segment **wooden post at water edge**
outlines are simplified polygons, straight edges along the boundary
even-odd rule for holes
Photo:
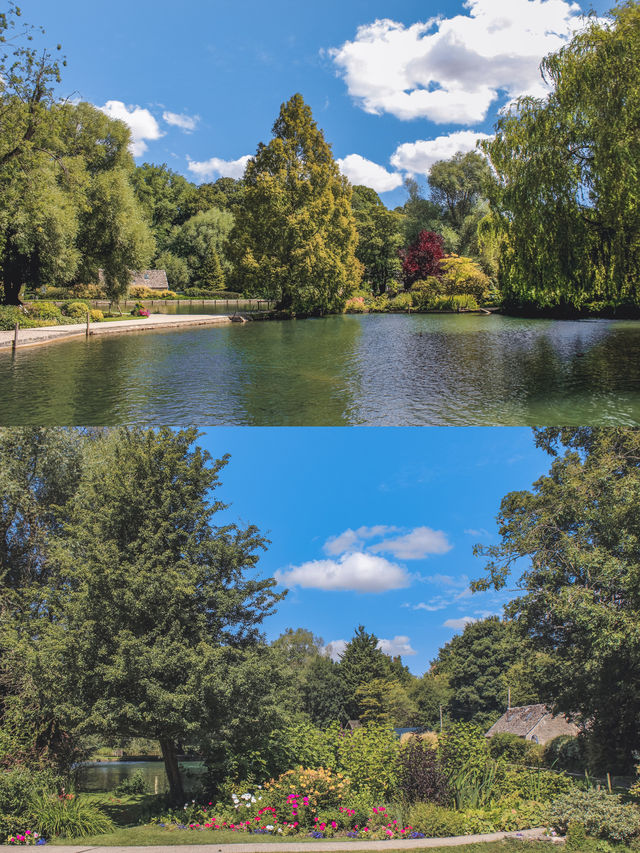
[[[19,326],[19,322],[15,323],[14,333],[14,337],[12,345],[12,353],[16,353],[15,352],[17,348],[18,340]]]

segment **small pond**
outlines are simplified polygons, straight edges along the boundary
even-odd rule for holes
[[[145,779],[148,791],[155,794],[164,793],[169,789],[163,761],[103,761],[101,762],[84,762],[77,771],[78,787],[80,791],[95,793],[111,791],[123,781],[137,771],[141,771]],[[197,785],[198,778],[204,771],[204,765],[197,761],[186,761],[180,763],[184,784],[187,791]]]

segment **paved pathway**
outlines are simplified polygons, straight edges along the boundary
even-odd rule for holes
[[[459,837],[430,839],[411,839],[392,841],[366,841],[352,840],[328,841],[284,842],[280,845],[275,842],[218,844],[214,843],[206,844],[159,846],[102,847],[94,846],[67,846],[49,845],[53,853],[113,853],[308,853],[312,850],[324,853],[341,853],[345,851],[409,850],[461,846],[475,843],[497,841],[507,838],[515,838],[523,840],[550,841],[543,829],[531,829],[519,833],[511,832],[503,832]],[[17,849],[5,845],[0,847],[0,851]]]
[[[90,336],[176,328],[181,327],[226,324],[232,322],[231,315],[185,315],[155,314],[147,318],[142,318],[94,323],[90,324]],[[18,348],[48,343],[86,335],[86,322],[67,325],[20,329],[18,336]],[[0,331],[0,349],[11,348],[14,338],[14,331]]]

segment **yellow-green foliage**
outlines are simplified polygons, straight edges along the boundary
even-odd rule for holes
[[[134,285],[129,290],[129,297],[136,299],[176,299],[177,295],[173,290],[155,290],[143,285]]]
[[[353,296],[346,301],[344,309],[344,313],[364,313],[368,310],[363,296]]]
[[[88,309],[88,307],[86,303],[78,301],[73,301],[62,306],[62,311],[64,315],[76,319],[85,319]]]
[[[90,312],[90,320],[93,322],[100,322],[104,320],[104,315],[102,311],[98,309],[92,309]]]
[[[352,782],[353,787],[358,790],[366,788],[376,795],[384,796],[395,790],[397,779],[396,763],[400,745],[391,726],[369,724],[359,728],[338,740],[337,751],[338,766]]]
[[[490,288],[490,279],[472,259],[453,254],[440,260],[441,275],[440,282],[440,294],[450,296],[468,294],[473,296],[479,301],[485,298]]]

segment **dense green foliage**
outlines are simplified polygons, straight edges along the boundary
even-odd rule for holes
[[[449,711],[455,719],[475,722],[489,726],[503,713],[507,703],[507,687],[504,677],[517,653],[517,648],[514,644],[508,626],[496,616],[468,625],[462,634],[457,635],[440,650],[434,669],[436,674],[445,674],[453,694],[449,704]]]
[[[483,144],[499,178],[492,194],[492,212],[504,244],[500,265],[501,288],[507,303],[518,306],[594,308],[637,304],[640,251],[638,168],[640,149],[636,131],[640,117],[640,9],[636,2],[624,2],[612,10],[613,25],[592,20],[567,46],[544,60],[541,71],[553,90],[547,99],[521,98],[508,114],[498,120],[496,138]]]
[[[236,266],[235,274],[245,291],[276,300],[280,308],[303,314],[339,311],[361,278],[360,266],[355,256],[357,237],[351,205],[351,187],[339,171],[330,149],[301,95],[295,94],[282,108],[273,128],[274,138],[267,144],[260,143],[255,156],[248,162],[244,178],[245,188],[235,212],[236,224],[230,238],[231,250]]]
[[[475,585],[503,587],[516,561],[526,556],[529,565],[518,579],[519,594],[506,609],[515,626],[534,648],[548,655],[538,674],[540,687],[559,710],[589,721],[592,763],[601,768],[632,766],[632,753],[640,747],[640,648],[638,634],[640,618],[637,503],[640,497],[640,433],[632,428],[539,429],[536,442],[553,456],[549,474],[540,478],[530,491],[512,492],[503,499],[498,519],[502,544],[479,550],[490,558],[487,578]]]
[[[16,665],[10,668],[9,698],[33,698],[43,718],[63,731],[81,733],[101,732],[105,736],[152,737],[160,741],[174,797],[182,796],[175,744],[188,738],[204,744],[227,723],[232,708],[249,707],[247,675],[254,668],[249,651],[259,638],[257,626],[282,596],[272,592],[273,580],[246,579],[266,542],[254,527],[214,526],[213,517],[224,505],[210,497],[226,458],[211,464],[208,454],[192,446],[197,432],[162,430],[117,430],[92,436],[83,442],[76,432],[6,431],[0,452],[12,457],[3,472],[7,485],[5,500],[6,608],[2,622],[4,644]],[[58,463],[38,489],[20,490],[36,465],[50,464]],[[49,516],[39,504],[48,494],[50,476],[55,502]],[[39,523],[24,530],[15,523],[17,512]],[[69,463],[61,465],[58,456],[69,446]],[[223,682],[215,675],[222,668],[230,673]],[[46,445],[42,454],[36,455],[40,443]]]

